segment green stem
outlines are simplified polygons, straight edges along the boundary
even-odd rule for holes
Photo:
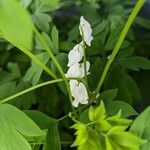
[[[84,72],[85,76],[86,86],[89,93],[89,88],[87,76],[87,69],[86,64],[87,66],[86,61],[86,54],[85,43],[83,39],[83,51],[84,57],[83,55],[84,67]]]
[[[106,77],[108,71],[112,63],[120,48],[121,47],[124,40],[131,26],[137,15],[141,9],[144,4],[145,0],[138,0],[138,1],[135,6],[125,25],[120,35],[119,40],[118,40],[116,45],[115,46],[113,51],[105,67],[99,82],[97,87],[95,91],[95,94],[99,94],[97,93],[99,92]]]
[[[7,102],[22,95],[27,93],[36,89],[44,86],[47,85],[55,83],[61,82],[64,80],[62,79],[55,79],[57,80],[48,81],[37,85],[22,91],[15,94],[9,97],[2,100],[0,100],[0,104]]]
[[[0,104],[3,103],[7,102],[8,101],[18,97],[22,95],[32,91],[43,86],[55,83],[60,82],[64,81],[62,80],[64,79],[55,79],[57,80],[47,81],[42,83],[35,86],[29,88],[17,93],[2,100],[0,100]],[[85,81],[83,79],[79,78],[67,78],[67,80],[78,80],[84,83],[85,85]]]
[[[66,85],[66,87],[68,92],[69,98],[71,105],[73,112],[74,110],[75,115],[76,115],[74,107],[72,105],[72,101],[73,101],[70,88],[69,84],[65,75],[60,65],[50,49],[47,44],[43,38],[34,26],[33,29],[36,35],[47,52],[49,56],[52,60],[56,66],[60,73]]]

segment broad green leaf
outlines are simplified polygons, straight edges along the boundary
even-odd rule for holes
[[[108,116],[109,115],[114,115],[118,112],[119,112],[120,109],[121,111],[121,116],[123,117],[127,117],[139,114],[134,110],[134,108],[127,103],[122,101],[113,101],[111,102],[106,103],[106,108]]]
[[[15,107],[11,105],[7,104],[1,104],[0,107],[0,119],[1,117],[3,118],[7,118],[5,119],[9,120],[16,130],[17,130],[21,133],[26,136],[43,136],[44,134],[40,128],[28,117],[21,111]]]
[[[141,98],[139,90],[136,83],[130,75],[129,75],[124,71],[118,68],[115,68],[108,76],[106,81],[105,82],[105,90],[116,88],[118,89],[118,92],[117,99],[119,99],[126,102],[131,103],[132,103],[133,98],[138,99],[136,100],[140,100]]]
[[[43,72],[43,68],[42,70],[36,63],[32,61],[31,67],[28,69],[26,74],[23,80],[26,81],[30,82],[34,85],[36,85],[39,81]],[[44,52],[37,55],[37,57],[41,60],[43,60],[41,61],[45,64],[47,64],[47,63],[49,59],[49,57],[46,52]]]
[[[61,145],[59,135],[58,126],[58,122],[55,121],[53,122],[49,125],[49,128],[47,134],[46,139],[43,150],[51,150],[49,149],[56,150],[61,150]]]
[[[135,120],[132,125],[130,129],[130,133],[131,132],[138,135],[140,137],[146,140],[148,141],[144,144],[143,145],[141,148],[141,150],[149,150],[150,146],[149,148],[150,144],[150,116],[149,118],[150,114],[150,107],[147,107],[149,108],[145,108],[147,109],[143,111]]]
[[[14,150],[12,149],[17,150],[31,150],[31,148],[29,144],[24,138],[15,128],[16,127],[13,127],[9,120],[3,116],[3,118],[1,115],[0,122],[0,149],[3,150]]]
[[[113,90],[108,90],[103,92],[100,96],[101,99],[105,102],[106,102],[106,103],[111,101],[115,99],[117,95],[118,91],[118,89],[111,89]]]
[[[24,111],[26,115],[32,119],[41,129],[48,129],[51,124],[51,123],[56,122],[56,120],[52,118],[51,118],[45,114],[39,111],[35,110],[26,110]]]
[[[16,46],[19,45],[24,47],[29,50],[33,49],[32,48],[32,24],[30,18],[28,14],[20,4],[15,0],[0,0],[0,31],[1,31],[4,38]]]
[[[122,66],[135,71],[139,71],[140,69],[149,70],[150,70],[150,60],[149,60],[146,58],[139,56],[131,56],[133,57],[129,57],[125,59],[124,58],[121,62],[120,60],[120,63]]]

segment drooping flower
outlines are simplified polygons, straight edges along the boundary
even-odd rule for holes
[[[74,99],[73,103],[72,103],[74,107],[78,107],[79,103],[83,104],[87,104],[88,102],[88,98],[89,98],[86,87],[85,86],[82,82],[79,82],[77,85],[76,82],[70,82],[70,86],[72,94],[72,95],[74,98]]]
[[[75,65],[70,66],[70,67],[67,72],[66,76],[69,77],[79,77],[80,75],[80,64],[78,63],[73,64]]]
[[[83,39],[89,47],[90,45],[91,47],[91,41],[93,40],[92,31],[91,25],[85,20],[83,16],[81,16],[80,20],[79,31],[80,29],[80,34],[83,38]]]
[[[74,65],[70,66],[70,67],[67,72],[66,76],[69,77],[74,77],[83,78],[85,76],[84,63],[79,64],[81,63],[75,63]],[[90,64],[87,60],[86,64],[86,68],[87,76],[89,74]]]
[[[69,52],[68,57],[68,61],[69,59],[68,64],[67,66],[70,67],[70,66],[80,62],[82,60],[83,54],[83,42],[82,42],[78,44]]]
[[[85,77],[85,73],[84,64],[83,62],[80,66],[80,76],[81,78]],[[86,61],[86,71],[87,75],[91,73],[89,71],[90,67],[90,62],[88,61]]]

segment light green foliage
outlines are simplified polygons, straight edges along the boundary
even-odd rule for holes
[[[36,124],[21,111],[15,107],[11,105],[7,104],[1,104],[0,107],[0,115],[1,113],[0,117],[1,121],[4,117],[6,120],[4,121],[8,120],[9,120],[9,121],[14,128],[22,134],[26,136],[32,137],[33,136],[43,136],[44,134]]]
[[[111,126],[107,120],[106,119],[106,112],[105,107],[103,102],[101,102],[101,105],[95,109],[91,106],[89,110],[89,119],[94,122],[95,122],[96,126],[96,129],[101,131],[105,130],[109,130],[111,127]]]
[[[135,120],[130,129],[130,132],[132,132],[136,134],[140,137],[146,140],[148,140],[142,145],[141,150],[149,150],[150,146],[150,125],[149,127],[150,123],[150,116],[149,118],[150,114],[150,107],[149,107],[145,110],[143,110],[145,111],[141,113]]]
[[[81,150],[87,149],[90,150],[134,150],[139,150],[140,147],[144,142],[141,138],[129,131],[127,131],[127,129],[131,124],[132,121],[128,119],[124,118],[121,117],[121,110],[117,115],[111,116],[107,116],[106,113],[105,107],[103,102],[101,102],[100,106],[96,107],[95,109],[91,106],[89,110],[89,119],[93,122],[89,122],[86,124],[79,122],[73,125],[72,129],[73,128],[76,130],[75,135],[76,135],[76,139],[73,145],[74,146],[78,146],[78,149]],[[98,147],[96,146],[99,145]]]
[[[0,149],[5,150],[13,150],[11,149],[19,150],[23,149],[24,150],[32,150],[30,145],[29,144],[25,139],[15,128],[5,117],[3,118],[2,116],[0,119],[0,136],[1,134],[0,139]]]
[[[106,144],[106,150],[138,150],[140,149],[140,145],[143,144],[144,141],[139,137],[135,135],[130,132],[125,131],[125,128],[122,126],[116,126],[112,128],[111,129],[106,135],[106,140],[105,138]]]
[[[75,134],[77,135],[75,136],[77,136],[75,141],[72,146],[78,146],[78,150],[93,150],[91,149],[95,150],[99,150],[102,147],[100,141],[100,137],[96,131],[92,129],[87,127],[86,125],[79,122],[80,123],[77,123],[71,127],[77,130]]]
[[[17,1],[13,0],[0,0],[0,29],[4,38],[15,45],[15,46],[19,45],[22,46],[27,49],[30,50],[32,49],[32,27],[30,18],[26,11],[25,11]],[[13,15],[12,17],[12,13],[13,11]]]

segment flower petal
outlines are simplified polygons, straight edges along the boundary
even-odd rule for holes
[[[88,46],[91,46],[91,41],[93,40],[92,31],[91,25],[85,20],[83,16],[81,16],[80,21],[79,29],[80,31],[80,35],[81,35]]]
[[[79,77],[80,75],[80,65],[81,64],[77,63],[71,66],[70,67],[67,72],[67,76],[70,77]]]
[[[81,42],[81,43],[76,45],[69,53],[68,55],[68,59],[69,61],[67,66],[70,67],[70,66],[76,64],[74,63],[79,63],[81,60],[83,56],[83,42]]]

